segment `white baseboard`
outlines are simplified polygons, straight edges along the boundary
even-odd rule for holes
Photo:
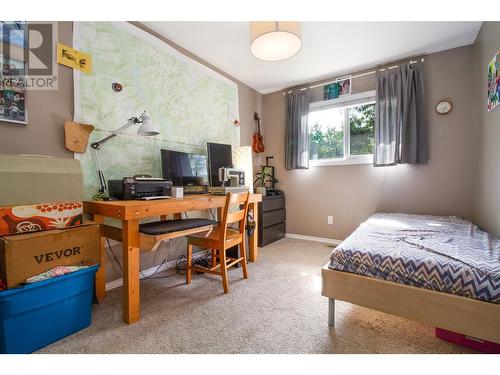
[[[291,233],[286,233],[285,237],[290,238],[305,240],[324,243],[335,245],[338,245],[344,241],[340,240],[327,238],[310,236]]]
[[[160,273],[168,269],[175,268],[177,260],[173,260],[164,264],[158,269],[158,265],[142,271],[139,275],[141,279],[145,277],[148,277],[154,274],[155,272]],[[123,285],[123,280],[122,278],[115,280],[110,282],[106,283],[105,287],[106,291],[108,291],[119,287]],[[203,252],[200,252],[193,254],[193,259],[195,259],[202,255]]]

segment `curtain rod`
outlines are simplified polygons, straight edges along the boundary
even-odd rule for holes
[[[361,77],[376,73],[377,71],[376,69],[371,71],[350,76],[348,75],[342,76],[330,81],[322,83],[316,84],[306,87],[301,88],[298,90],[302,91],[307,89],[308,88],[310,89],[328,85],[336,82],[341,78],[345,77],[345,78],[349,77],[352,79]],[[381,72],[387,70],[393,69],[398,67],[401,65],[392,65],[394,66],[390,66],[387,68],[383,68],[379,70]],[[409,64],[414,64],[418,62],[418,60],[411,60],[410,59]],[[283,95],[286,95],[286,93],[291,93],[292,91],[293,90],[283,91]],[[420,61],[424,63],[424,58],[421,58]]]

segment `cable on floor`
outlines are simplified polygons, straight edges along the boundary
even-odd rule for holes
[[[156,269],[151,276],[146,276],[140,271],[141,276],[142,276],[141,280],[144,280],[160,278],[165,278],[173,276],[178,274],[177,269],[176,272],[170,275],[160,276],[155,276],[163,265],[165,264],[172,250],[171,241],[168,241],[169,247],[169,249],[166,257],[165,258]],[[113,250],[109,240],[109,238],[106,238],[108,249],[111,253],[114,259],[121,271],[123,271],[123,268],[121,264]]]
[[[108,245],[108,249],[111,253],[115,261],[118,265],[120,269],[121,270],[123,271],[122,265],[121,265],[114,252],[110,243],[109,238],[106,238],[107,243]]]
[[[170,255],[172,250],[171,242],[169,239],[168,244],[168,251],[166,256],[164,259],[152,274],[148,276],[146,276],[140,271],[141,276],[142,274],[142,280],[152,279],[156,278],[160,278],[155,276],[163,265],[164,264],[165,264]]]
[[[207,268],[211,268],[211,252],[207,250],[204,250],[202,255],[192,259],[192,265],[195,265]],[[175,268],[178,274],[185,274],[187,267],[187,255],[180,255],[177,260]]]

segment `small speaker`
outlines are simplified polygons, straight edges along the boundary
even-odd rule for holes
[[[171,194],[172,198],[182,198],[183,196],[183,187],[172,187],[172,192]]]

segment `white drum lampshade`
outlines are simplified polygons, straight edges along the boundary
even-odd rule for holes
[[[265,61],[280,61],[294,56],[301,49],[301,28],[299,22],[264,21],[250,22],[251,51],[254,56]]]

